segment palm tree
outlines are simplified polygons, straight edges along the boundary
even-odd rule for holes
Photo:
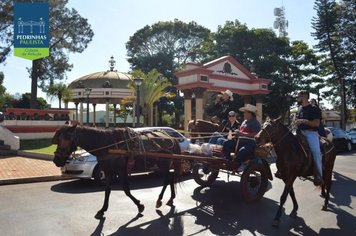
[[[143,80],[142,84],[140,87],[140,96],[141,94],[140,104],[139,104],[142,109],[142,114],[144,117],[144,124],[146,125],[153,126],[153,107],[154,103],[158,101],[162,97],[169,96],[170,98],[171,94],[165,92],[166,88],[172,85],[167,78],[162,76],[155,68],[146,74],[139,70],[133,71],[132,74],[133,77],[141,77]],[[136,84],[132,81],[128,86],[136,92]]]
[[[59,109],[61,109],[61,105],[62,97],[66,104],[69,102],[70,98],[70,89],[63,83],[60,83],[56,84],[51,84],[47,87],[46,92],[47,96],[50,97],[50,100],[54,99],[52,98],[57,98],[59,102]]]

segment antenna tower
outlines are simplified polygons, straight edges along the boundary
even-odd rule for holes
[[[283,5],[279,8],[274,8],[274,14],[276,17],[275,21],[274,22],[273,26],[275,29],[279,29],[279,37],[285,37],[288,35],[287,30],[288,26],[288,22],[285,17],[285,9]]]

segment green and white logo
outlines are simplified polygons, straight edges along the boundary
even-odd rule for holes
[[[32,60],[43,58],[49,56],[49,3],[37,2],[32,3],[14,2],[14,54],[15,56],[27,59]]]

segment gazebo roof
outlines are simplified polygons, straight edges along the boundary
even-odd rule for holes
[[[128,88],[128,85],[133,79],[132,75],[114,70],[114,67],[116,63],[112,55],[109,61],[110,66],[110,70],[99,72],[92,73],[81,77],[75,80],[68,85],[72,92],[72,96],[71,100],[74,102],[79,102],[88,101],[91,103],[104,103],[108,102],[115,103],[120,103],[122,98],[128,97],[133,95],[132,89]]]
[[[127,88],[127,86],[132,79],[132,77],[130,74],[116,71],[107,71],[103,72],[97,72],[86,75],[80,78],[75,80],[68,85],[68,87],[72,89],[83,88],[105,88],[109,87],[116,88]]]

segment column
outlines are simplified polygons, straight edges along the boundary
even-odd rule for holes
[[[114,110],[113,108],[114,115],[113,113],[114,121],[114,127],[116,127],[116,108],[117,104],[113,104]]]
[[[79,118],[78,115],[79,117],[78,111],[78,107],[79,103],[77,102],[75,102],[75,119],[73,120],[77,120],[75,121],[79,122]]]
[[[83,125],[83,102],[80,102],[80,120],[79,121],[80,125]]]
[[[109,102],[110,101],[106,100],[106,114],[105,123],[105,127],[108,128],[109,126]]]
[[[93,105],[93,127],[97,126],[96,125],[96,104],[95,103],[91,104]]]
[[[188,89],[182,91],[184,94],[184,129],[187,134],[188,130],[188,123],[191,119],[192,115],[191,109],[192,109],[191,103],[192,91]]]
[[[203,103],[203,96],[206,90],[206,88],[194,88],[193,91],[196,97],[196,113],[195,115],[196,119],[203,119],[204,108]]]
[[[136,121],[135,117],[136,119],[136,102],[133,102],[133,106],[132,117],[132,127],[135,127]]]

